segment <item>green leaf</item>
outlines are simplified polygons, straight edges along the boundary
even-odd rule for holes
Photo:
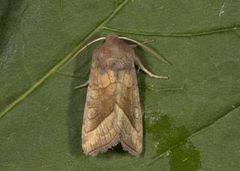
[[[0,0],[0,143],[0,170],[138,170],[169,170],[174,171],[219,170],[238,170],[240,166],[240,131],[240,47],[240,19],[240,1],[211,1],[123,0],[89,0],[50,0],[33,1],[25,0]],[[94,39],[113,31],[122,36],[126,36],[141,42],[155,40],[147,44],[173,65],[168,65],[160,62],[150,53],[138,47],[135,51],[146,67],[156,74],[170,76],[170,80],[159,80],[150,78],[142,72],[138,72],[139,85],[144,123],[144,153],[138,158],[123,152],[120,147],[94,157],[85,156],[82,152],[80,134],[86,93],[86,89],[74,89],[74,87],[84,82],[88,79],[92,51],[97,45],[92,45],[79,54],[79,50],[87,43]]]

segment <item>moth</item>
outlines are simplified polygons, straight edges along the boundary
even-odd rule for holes
[[[134,46],[126,43],[123,38],[119,38],[116,34],[112,33],[105,38],[105,42],[94,50],[92,57],[92,61],[89,79],[87,83],[82,86],[88,85],[87,94],[85,105],[82,128],[82,148],[84,153],[88,155],[95,156],[100,152],[104,152],[120,143],[123,149],[133,155],[138,156],[141,154],[143,147],[143,134],[142,117],[138,86],[135,65],[138,65],[141,70],[142,70],[151,77],[166,79],[169,77],[155,75],[146,69],[134,52]]]

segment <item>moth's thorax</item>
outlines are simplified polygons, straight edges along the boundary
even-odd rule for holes
[[[134,67],[134,57],[133,59],[134,52],[132,48],[126,43],[122,40],[117,37],[111,37],[111,34],[110,36],[106,38],[106,40],[101,46],[97,48],[93,55],[94,61],[96,61],[96,63],[102,71],[108,70],[112,70],[117,71],[125,69],[132,69],[130,68]]]

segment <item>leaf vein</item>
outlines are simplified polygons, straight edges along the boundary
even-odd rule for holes
[[[47,71],[45,75],[44,75],[37,81],[28,89],[22,94],[19,96],[3,110],[0,114],[0,118],[2,118],[4,116],[18,104],[21,102],[28,96],[36,89],[45,81],[51,76],[55,73],[56,73],[58,69],[69,61],[77,56],[82,50],[82,48],[87,41],[97,32],[102,29],[102,27],[112,19],[123,7],[127,4],[128,0],[125,0],[115,8],[112,13],[108,16],[93,30],[86,35],[76,48],[66,56],[62,59],[48,71]]]
[[[103,29],[110,31],[121,33],[137,35],[148,36],[166,37],[188,37],[205,36],[215,34],[217,34],[227,32],[234,32],[238,30],[240,30],[240,24],[236,24],[234,25],[223,27],[209,29],[197,31],[182,32],[176,33],[168,33],[154,32],[138,30],[123,30],[115,28],[107,27],[103,27]]]
[[[165,156],[165,155],[169,153],[169,151],[174,149],[182,145],[187,140],[191,138],[203,130],[211,126],[212,125],[213,125],[220,120],[225,117],[233,111],[239,109],[240,107],[240,103],[237,103],[233,108],[233,106],[230,108],[225,112],[218,117],[204,125],[200,127],[191,133],[183,139],[177,143],[175,144],[174,144],[166,150],[161,153],[153,158],[149,163],[147,163],[146,167],[147,167],[154,163],[158,160]]]

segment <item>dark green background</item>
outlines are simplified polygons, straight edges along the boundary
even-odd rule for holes
[[[133,170],[194,171],[199,170],[208,171],[237,171],[240,167],[240,66],[240,1],[234,0],[171,0],[127,0],[123,1],[111,0],[0,0],[0,170],[93,170]],[[143,62],[145,66],[155,73],[171,77],[168,81],[150,78],[141,72],[138,73],[141,100],[144,122],[144,153],[138,159],[118,149],[93,157],[88,157],[83,154],[81,148],[80,131],[86,93],[86,89],[74,89],[75,86],[85,82],[88,78],[88,74],[91,61],[91,53],[96,44],[89,47],[79,55],[73,58],[74,52],[93,39],[113,31],[122,35],[142,41],[155,40],[147,45],[166,58],[172,65],[162,63],[141,48],[136,48],[136,52]]]

